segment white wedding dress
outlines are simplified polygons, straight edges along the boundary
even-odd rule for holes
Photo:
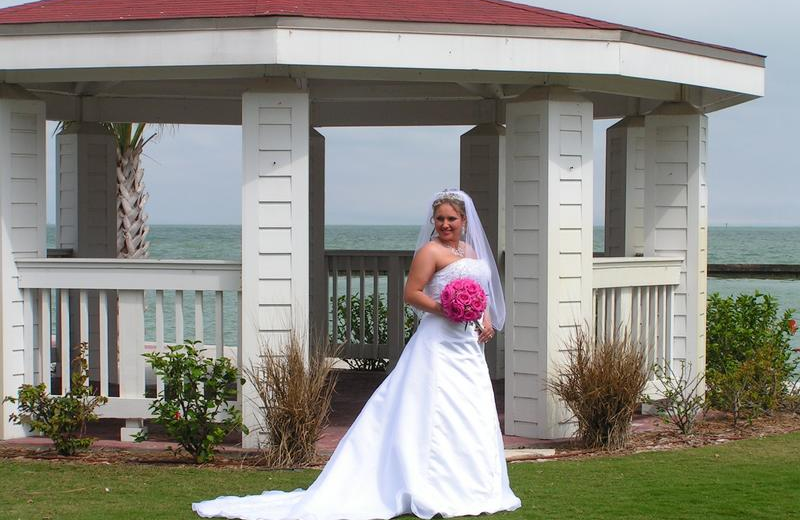
[[[341,441],[322,472],[308,490],[267,491],[260,495],[241,497],[224,497],[193,504],[193,508],[200,516],[262,520],[361,520],[386,519],[409,513],[421,518],[462,516],[518,509],[521,504],[510,488],[493,392],[483,351],[473,327],[455,323],[436,315],[427,314],[421,319],[418,329],[406,346],[394,369],[374,393]],[[462,258],[436,272],[426,288],[426,293],[437,301],[444,286],[456,278],[471,277],[485,286],[489,275],[488,265],[478,259]]]

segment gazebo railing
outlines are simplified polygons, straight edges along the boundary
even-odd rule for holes
[[[328,279],[328,334],[331,342],[340,348],[340,358],[378,358],[397,360],[403,347],[406,324],[406,313],[403,298],[403,289],[414,251],[327,250],[325,254],[325,262]]]
[[[241,263],[219,261],[120,260],[114,259],[32,259],[18,261],[19,285],[23,291],[24,335],[24,379],[26,383],[44,383],[51,393],[58,395],[69,390],[72,360],[80,343],[88,343],[89,349],[90,382],[110,401],[97,412],[103,417],[147,418],[150,397],[163,388],[163,381],[147,373],[144,352],[162,351],[167,344],[181,343],[186,338],[198,340],[205,345],[207,355],[231,357],[239,365],[241,285]]]
[[[673,293],[679,283],[682,259],[657,257],[603,257],[594,259],[593,274],[593,326],[596,337],[610,339],[619,334],[627,334],[644,348],[648,365],[672,363],[673,317]]]

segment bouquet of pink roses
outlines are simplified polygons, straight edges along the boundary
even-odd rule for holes
[[[441,293],[440,298],[441,305],[445,316],[451,320],[460,323],[466,323],[473,322],[481,332],[482,328],[478,321],[486,308],[487,304],[487,299],[486,294],[479,284],[470,278],[461,278],[452,281],[445,286]]]

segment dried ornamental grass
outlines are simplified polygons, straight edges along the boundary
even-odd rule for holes
[[[577,436],[587,448],[621,449],[627,444],[633,414],[641,398],[648,379],[644,349],[626,334],[613,334],[611,338],[597,338],[587,331],[588,327],[579,327],[567,346],[567,360],[556,372],[556,376],[547,382],[547,387],[554,395],[563,400],[573,413],[578,425]]]
[[[262,447],[263,461],[268,467],[281,468],[305,466],[313,464],[316,453],[315,445],[327,424],[335,381],[335,376],[332,370],[332,353],[325,348],[313,349],[306,364],[306,351],[298,333],[292,331],[287,343],[276,349],[263,345],[257,362],[251,364],[245,371],[245,376],[254,387],[257,394],[257,408],[260,412],[257,421],[261,430],[267,434],[267,440]]]

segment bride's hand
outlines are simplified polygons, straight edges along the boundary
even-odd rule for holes
[[[495,331],[492,326],[490,318],[485,314],[481,324],[483,329],[483,331],[479,333],[478,341],[481,343],[486,343],[492,339],[495,335]]]

